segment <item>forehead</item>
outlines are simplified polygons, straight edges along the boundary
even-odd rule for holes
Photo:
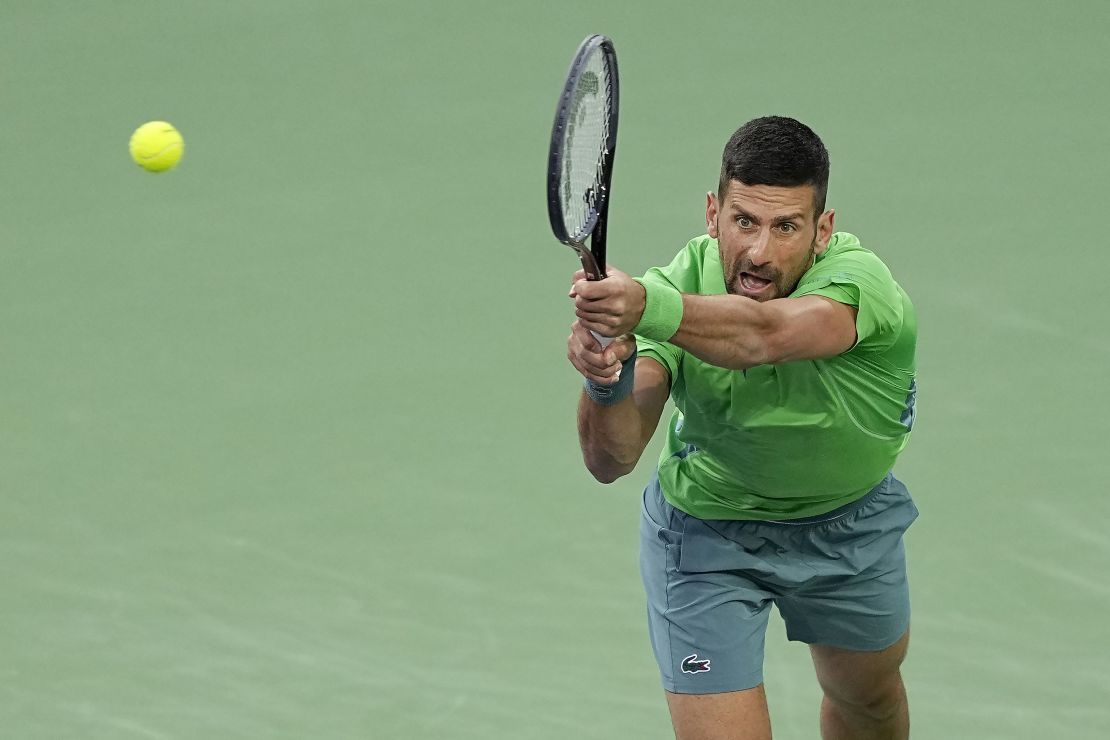
[[[793,187],[766,185],[748,185],[736,180],[730,180],[722,199],[722,206],[727,209],[742,211],[756,215],[777,216],[801,213],[808,217],[812,214],[814,209],[815,189],[813,185],[807,184]]]

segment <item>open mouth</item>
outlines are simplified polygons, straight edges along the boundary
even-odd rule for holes
[[[754,293],[760,293],[773,287],[773,281],[757,276],[747,272],[741,272],[739,281],[741,286],[745,292]]]

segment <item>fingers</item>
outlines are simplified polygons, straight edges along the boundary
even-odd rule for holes
[[[575,314],[589,329],[609,337],[614,337],[630,330],[638,318],[631,310],[631,303],[622,292],[614,292],[613,294],[602,298],[592,299],[579,295],[574,298]]]
[[[568,338],[568,359],[578,372],[588,379],[603,385],[613,384],[618,378],[621,367],[620,359],[626,358],[632,353],[625,345],[627,341],[620,345],[615,342],[608,347],[603,349],[584,324],[577,320],[571,327],[571,334]]]
[[[570,297],[591,301],[603,300],[620,294],[623,288],[618,282],[607,279],[599,281],[591,281],[584,278],[572,283]]]
[[[577,310],[588,313],[612,315],[621,315],[626,301],[621,287],[615,284],[599,287],[599,281],[580,281],[572,286],[570,296],[573,300]]]
[[[628,277],[625,273],[611,266],[607,266],[607,278],[604,280],[588,280],[584,269],[579,269],[573,274],[571,284],[570,297],[574,297],[579,294],[579,282],[589,294],[595,289],[587,286],[598,286],[607,283],[610,277]]]
[[[572,284],[581,280],[587,280],[587,276],[584,269],[578,269],[574,274],[572,278]],[[626,274],[611,265],[607,265],[606,270],[606,275],[611,276],[615,274],[622,275]],[[590,281],[594,283],[598,281]]]
[[[620,325],[621,317],[605,314],[601,314],[584,311],[580,310],[574,311],[579,320],[587,330],[594,332],[606,337],[614,337],[621,334]]]
[[[622,363],[628,359],[636,349],[636,339],[631,335],[626,334],[616,338],[612,342],[606,349],[607,353],[613,356],[614,361]]]
[[[622,332],[621,328],[626,319],[626,307],[628,303],[620,286],[608,279],[601,281],[589,281],[582,279],[572,285],[569,295],[575,303],[575,315],[585,324],[586,328],[608,337],[616,336]]]
[[[612,345],[608,354],[603,356],[601,347],[588,332],[594,332],[602,337],[615,338],[630,332],[639,319],[644,306],[636,303],[637,295],[644,290],[626,274],[610,266],[608,278],[596,281],[587,280],[583,270],[576,271],[568,296],[574,301],[577,328],[568,339],[568,357],[579,371],[586,375],[609,377],[617,374],[620,361],[632,352],[634,345],[625,343],[620,354],[614,355]]]

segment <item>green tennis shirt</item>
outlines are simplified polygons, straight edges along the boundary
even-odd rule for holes
[[[837,232],[790,296],[821,295],[857,308],[857,342],[850,350],[834,358],[757,366],[741,372],[712,366],[672,344],[637,337],[639,355],[657,360],[668,370],[675,410],[668,424],[666,444],[659,461],[659,476],[666,499],[682,511],[703,519],[790,519],[820,515],[861,497],[885,477],[906,444],[914,420],[916,392],[915,375],[916,318],[911,302],[882,261],[852,234]],[[643,280],[663,282],[686,294],[726,294],[718,243],[704,235],[689,242],[668,267],[649,269]]]

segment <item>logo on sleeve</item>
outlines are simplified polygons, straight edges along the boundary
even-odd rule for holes
[[[681,669],[683,673],[688,673],[692,674],[710,671],[710,659],[699,660],[696,653],[685,657],[681,664]]]

